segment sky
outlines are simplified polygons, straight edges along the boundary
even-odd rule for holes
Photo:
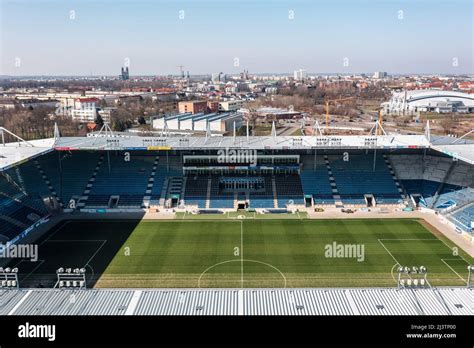
[[[474,12],[472,0],[187,0],[0,0],[0,75],[119,75],[121,66],[129,64],[131,75],[156,75],[179,74],[179,64],[192,74],[208,74],[215,72],[234,74],[246,69],[251,73],[288,73],[300,69],[315,73],[351,73],[383,71],[394,74],[407,73],[441,73],[474,74]]]

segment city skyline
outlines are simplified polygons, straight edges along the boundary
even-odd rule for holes
[[[0,0],[1,75],[25,76],[118,76],[121,66],[129,65],[131,76],[179,74],[179,64],[192,75],[200,75],[220,71],[233,75],[245,69],[253,73],[290,73],[301,68],[308,72],[350,74],[363,72],[386,71],[390,74],[473,74],[472,2],[466,0],[444,1],[338,1],[275,1],[232,1],[221,3],[211,0],[195,2],[185,1],[99,1],[14,1]],[[446,16],[454,11],[457,16]]]

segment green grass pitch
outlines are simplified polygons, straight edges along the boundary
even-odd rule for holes
[[[30,286],[47,285],[54,281],[54,272],[59,267],[86,267],[89,280],[97,287],[179,287],[183,288],[208,287],[321,287],[396,286],[396,265],[411,266],[426,266],[429,272],[428,279],[432,285],[446,285],[461,286],[466,284],[467,265],[474,260],[460,249],[457,254],[452,248],[456,246],[444,237],[436,236],[417,220],[407,219],[360,219],[327,220],[292,219],[202,219],[184,219],[153,221],[72,221],[55,229],[40,241],[40,263],[21,262],[18,266],[21,273],[20,280]],[[342,257],[329,257],[328,250],[335,242],[337,246],[356,245],[365,247],[363,257],[347,254]]]

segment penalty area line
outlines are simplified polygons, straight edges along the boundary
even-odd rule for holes
[[[399,262],[388,249],[384,244],[381,239],[378,239],[379,242],[382,246],[393,259],[397,264],[401,266],[401,264]]]
[[[441,261],[453,272],[465,283],[467,284],[467,280],[466,280],[453,269],[445,260],[462,260],[460,259],[445,259],[441,258]]]
[[[87,265],[91,264],[90,263],[93,259],[106,243],[107,241],[108,240],[103,240],[101,244],[97,249],[95,252],[87,262],[84,267],[84,269]]]
[[[436,239],[431,238],[427,239],[398,239],[394,238],[396,239],[378,239],[379,242],[389,254],[395,261],[399,265],[401,265],[388,249],[383,243],[382,240],[391,241],[437,241],[442,243],[446,246],[451,250],[451,249],[445,242],[441,240],[436,238]],[[449,258],[442,258],[440,259],[453,273],[467,284],[467,281],[454,270],[445,260],[455,260],[459,261],[462,260],[468,264],[469,264],[460,254],[457,259]],[[392,271],[394,270],[393,269],[396,265],[392,266]]]

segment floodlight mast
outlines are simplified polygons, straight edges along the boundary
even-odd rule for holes
[[[12,269],[8,267],[6,268],[0,267],[0,289],[18,289],[19,287],[18,274],[18,268],[16,268],[16,267]]]
[[[85,268],[66,268],[62,267],[57,269],[56,273],[57,275],[57,281],[53,288],[58,288],[81,289],[87,289],[86,278],[85,276],[86,274]]]
[[[397,269],[398,274],[397,285],[397,289],[402,289],[413,286],[419,286],[417,285],[423,286],[428,285],[426,286],[432,287],[427,278],[428,272],[426,266],[413,266],[411,267],[398,265],[400,266]],[[413,274],[414,278],[411,278]]]
[[[471,288],[474,287],[474,284],[472,282],[472,274],[474,271],[474,265],[468,265],[467,267],[468,271],[467,284],[467,288]]]

